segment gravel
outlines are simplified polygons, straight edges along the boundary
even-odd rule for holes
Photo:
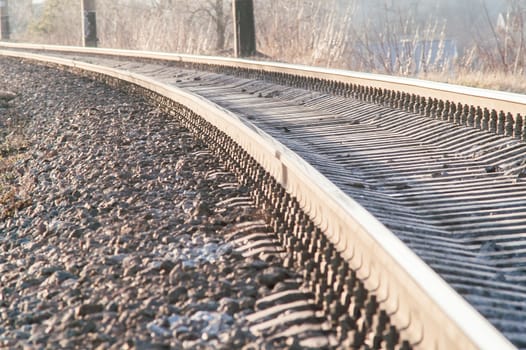
[[[256,340],[248,331],[244,316],[253,312],[257,299],[282,282],[289,274],[279,261],[262,262],[256,258],[246,261],[224,237],[240,222],[263,219],[263,214],[255,208],[246,206],[224,210],[221,203],[231,198],[248,196],[248,189],[237,186],[221,186],[226,183],[237,183],[235,176],[225,170],[200,142],[174,120],[138,96],[130,96],[99,83],[64,72],[13,59],[0,58],[0,89],[6,97],[0,106],[0,124],[9,115],[27,121],[24,131],[28,147],[20,151],[10,170],[15,175],[9,183],[14,198],[24,198],[16,207],[1,204],[0,239],[0,348],[78,348],[114,349],[251,348]]]

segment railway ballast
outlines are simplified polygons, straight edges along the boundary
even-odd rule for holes
[[[347,346],[438,348],[493,348],[526,347],[523,308],[526,298],[522,274],[523,237],[526,220],[523,208],[525,158],[524,97],[397,79],[277,64],[192,56],[46,47],[45,55],[5,50],[1,54],[34,60],[83,74],[147,97],[162,110],[173,115],[204,141],[239,178],[242,185],[253,189],[250,196],[270,214],[266,222],[276,234],[276,240],[290,256],[283,261],[285,267],[304,266],[303,276],[321,313],[312,314],[336,334],[320,336],[329,346],[345,339]],[[251,334],[263,334],[277,325],[269,319],[265,326],[252,326]],[[271,308],[258,314],[264,318],[272,315],[272,297],[261,305]],[[283,331],[276,339],[291,335]],[[37,46],[27,46],[25,50],[37,50]],[[7,44],[18,51],[24,47]]]

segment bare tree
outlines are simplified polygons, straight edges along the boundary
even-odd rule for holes
[[[204,0],[206,1],[190,11],[192,17],[203,14],[209,18],[215,24],[216,44],[216,51],[223,51],[225,48],[227,29],[228,24],[231,22],[231,18],[230,11],[225,11],[225,6],[231,7],[231,0]]]
[[[226,48],[231,46],[232,31],[229,25],[232,16],[228,10],[231,0],[153,0],[149,2],[133,0],[98,0],[98,13],[101,45],[105,46],[166,51],[173,51],[204,54],[211,53],[223,53]]]
[[[447,23],[431,15],[426,15],[426,20],[422,21],[423,15],[420,11],[418,2],[404,3],[385,2],[377,9],[361,17],[368,19],[364,21],[354,21],[351,30],[352,43],[349,47],[348,55],[351,59],[351,69],[401,75],[416,75],[433,71],[446,71],[452,68],[456,55],[456,43],[446,38]]]
[[[27,27],[33,16],[32,5],[32,0],[23,0],[15,1],[11,0],[9,3],[10,29],[12,39],[19,40],[23,37],[27,29]]]
[[[344,56],[348,42],[348,36],[354,8],[354,1],[347,2],[343,5],[337,0],[314,1],[300,0],[289,0],[287,1],[258,1],[254,2],[256,21],[256,34],[258,50],[275,59],[297,63],[330,66],[342,66],[346,60]]]
[[[469,65],[464,66],[464,70],[478,70],[488,72],[501,72],[505,74],[520,74],[525,72],[526,62],[524,56],[525,36],[526,0],[506,0],[502,11],[497,15],[489,9],[488,4],[485,0],[480,1],[483,17],[482,21],[475,22],[471,33],[473,44],[471,50],[472,60],[468,61]]]
[[[41,13],[34,13],[31,2],[20,2],[18,8],[19,12],[15,15],[15,22],[17,27],[17,31],[16,35],[18,40],[24,40],[44,43],[68,45],[79,45],[81,41],[80,10],[80,2],[77,0],[47,0],[42,4]]]

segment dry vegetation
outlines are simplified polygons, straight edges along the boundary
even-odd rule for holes
[[[276,0],[270,1],[254,0],[258,50],[272,60],[422,78],[526,93],[525,74],[525,38],[526,0],[501,0],[503,5],[500,18],[487,9],[486,2],[470,0],[465,4],[477,4],[478,17],[469,19],[475,23],[469,31],[462,31],[462,38],[451,37],[451,22],[444,19],[444,7],[430,1],[413,2],[381,0],[370,0],[367,7],[359,0]],[[230,55],[233,51],[231,0],[97,0],[97,13],[99,46],[109,47],[219,55]],[[12,17],[20,24],[13,36],[14,40],[80,45],[80,0],[47,0],[41,9],[30,8],[31,0],[19,0],[12,7]]]
[[[519,93],[526,94],[526,80],[524,75],[517,75],[500,71],[492,71],[488,72],[480,71],[467,71],[465,70],[450,76],[437,73],[429,73],[421,75],[420,78],[425,80],[438,81],[453,84],[503,91],[515,92]]]

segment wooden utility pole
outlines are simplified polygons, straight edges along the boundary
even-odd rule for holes
[[[8,13],[8,0],[0,0],[0,40],[9,40],[10,36],[9,18]]]
[[[234,33],[235,43],[235,53],[236,57],[244,57],[256,55],[255,23],[254,19],[253,0],[234,0],[233,3]]]
[[[81,0],[82,2],[81,8],[82,16],[83,46],[88,47],[97,47],[98,38],[97,38],[96,15],[96,9],[95,0]]]

